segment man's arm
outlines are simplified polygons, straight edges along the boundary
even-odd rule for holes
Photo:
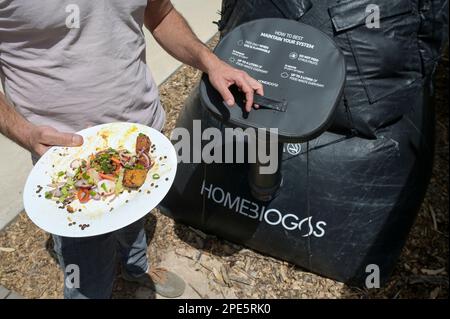
[[[31,126],[29,122],[27,121],[18,113],[7,103],[4,95],[0,91],[0,132],[4,135],[18,144],[23,147],[29,149],[29,144],[28,137]]]
[[[152,33],[158,43],[170,54],[182,62],[192,66],[208,74],[210,82],[220,93],[227,104],[231,106],[236,103],[229,89],[231,85],[236,84],[246,96],[246,110],[250,111],[253,104],[253,96],[255,92],[261,95],[264,94],[262,84],[252,78],[245,72],[232,67],[222,61],[216,56],[198,39],[189,26],[186,21],[171,4],[170,0],[148,0],[147,8],[145,16],[145,25]]]
[[[15,109],[8,104],[3,93],[0,92],[0,133],[4,135],[26,149],[40,156],[46,152],[50,146],[58,145],[63,146],[78,146],[82,145],[83,141],[82,137],[78,135],[69,133],[61,133],[53,128],[46,126],[38,126],[34,125],[21,116]]]

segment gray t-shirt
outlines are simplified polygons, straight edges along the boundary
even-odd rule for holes
[[[145,61],[145,43],[142,28],[147,0],[0,0],[0,74],[6,97],[24,117],[33,123],[41,125],[49,125],[64,131],[75,131],[98,124],[121,121],[135,122],[151,126],[158,130],[162,129],[165,119],[165,113],[159,100],[158,89]]]

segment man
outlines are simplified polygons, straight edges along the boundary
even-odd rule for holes
[[[18,0],[0,0],[0,74],[6,95],[0,95],[0,132],[31,152],[35,160],[53,146],[80,146],[83,142],[82,137],[72,132],[97,124],[119,121],[137,122],[154,127],[159,130],[163,128],[165,116],[158,96],[157,87],[145,63],[145,42],[141,28],[144,23],[161,46],[174,57],[208,74],[212,84],[221,94],[228,105],[234,105],[234,99],[227,87],[235,84],[246,94],[246,109],[251,110],[254,92],[263,95],[262,85],[244,72],[235,69],[220,60],[198,40],[182,17],[173,7],[170,0],[114,0],[102,1],[80,0],[44,0],[40,1]],[[180,277],[164,269],[149,266],[146,253],[147,247],[142,220],[122,229],[106,235],[77,239],[54,236],[54,246],[62,267],[74,264],[80,268],[80,287],[66,283],[64,291],[65,298],[109,298],[111,294],[117,253],[121,258],[123,267],[123,278],[153,287],[157,293],[167,297],[176,297],[183,293],[185,285]]]

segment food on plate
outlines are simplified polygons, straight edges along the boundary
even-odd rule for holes
[[[152,145],[151,141],[150,141],[149,137],[144,134],[140,133],[137,138],[136,145],[136,150],[135,150],[137,154],[141,152],[144,153],[148,154]]]
[[[152,144],[148,136],[142,133],[137,136],[135,153],[122,149],[117,150],[112,148],[105,149],[89,156],[87,159],[76,159],[72,161],[68,170],[58,172],[50,185],[51,189],[45,193],[45,197],[56,201],[66,206],[77,199],[81,203],[86,203],[92,200],[99,200],[104,199],[110,196],[117,196],[126,189],[138,189],[145,183],[148,172],[154,163],[151,158],[149,152]],[[69,212],[74,209],[70,208]]]
[[[124,187],[133,188],[138,188],[143,185],[146,179],[147,175],[147,171],[144,169],[128,169],[124,171],[123,181],[123,185]]]

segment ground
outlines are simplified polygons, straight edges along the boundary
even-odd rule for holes
[[[153,263],[165,265],[179,273],[188,281],[185,297],[194,298],[405,298],[448,298],[448,84],[448,54],[441,62],[438,74],[436,108],[437,114],[435,160],[432,180],[425,200],[389,283],[382,289],[365,290],[349,287],[343,284],[308,272],[288,263],[265,256],[215,237],[207,236],[185,225],[178,224],[155,209],[147,218],[146,228],[150,244],[149,255]],[[38,228],[23,214],[0,235],[0,284],[28,298],[62,298],[63,278],[52,253],[50,236]],[[200,72],[185,66],[160,87],[162,100],[168,115],[167,134],[171,131],[185,100],[200,77]],[[113,298],[155,298],[151,291],[123,281],[118,274],[114,289]]]

